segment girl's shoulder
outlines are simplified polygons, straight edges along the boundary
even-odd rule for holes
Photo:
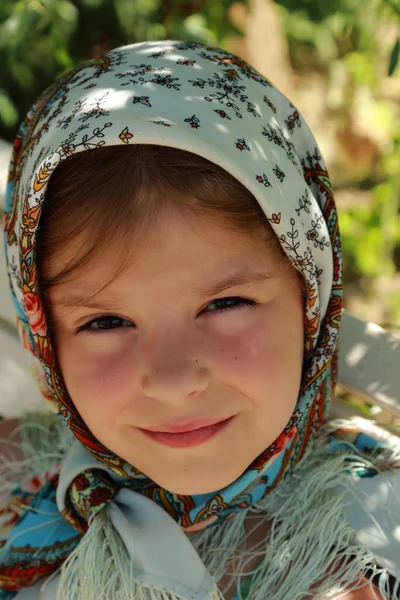
[[[330,600],[384,600],[380,594],[376,587],[374,587],[374,592],[372,591],[370,586],[367,580],[365,580],[366,584],[365,587],[359,589],[354,591],[350,591],[345,595],[340,595],[336,598],[334,597]]]

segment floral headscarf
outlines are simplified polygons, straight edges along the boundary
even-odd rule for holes
[[[78,474],[61,497],[56,495],[60,467],[51,468],[40,481],[39,492],[15,490],[13,501],[25,505],[57,508],[65,521],[65,528],[56,540],[47,530],[37,531],[33,546],[20,557],[21,539],[9,547],[0,565],[1,598],[12,598],[16,591],[53,572],[69,555],[87,531],[94,518],[112,500],[121,488],[129,488],[151,499],[174,519],[186,533],[221,522],[256,502],[272,491],[301,459],[323,423],[336,383],[337,344],[342,306],[342,263],[337,214],[328,174],[315,139],[297,108],[254,68],[232,53],[196,42],[152,41],[120,47],[73,69],[44,91],[26,116],[15,139],[6,196],[4,230],[9,279],[23,345],[29,349],[43,395],[98,466]],[[304,317],[305,342],[303,371],[297,404],[291,418],[277,439],[256,459],[236,481],[215,493],[198,496],[179,496],[161,488],[98,441],[83,422],[66,390],[51,342],[38,289],[35,247],[37,229],[49,179],[57,166],[69,156],[103,146],[138,144],[142,143],[169,146],[196,153],[219,165],[243,184],[257,199],[289,260],[306,281],[307,299]],[[25,531],[42,517],[26,510],[13,523],[14,531]]]

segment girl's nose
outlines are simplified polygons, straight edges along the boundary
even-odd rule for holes
[[[192,398],[197,396],[208,387],[210,380],[210,370],[204,366],[199,358],[192,358],[182,355],[182,351],[176,352],[170,348],[169,352],[161,356],[158,354],[157,358],[152,361],[147,363],[147,367],[142,379],[142,389],[147,396],[165,402],[172,404],[176,404],[185,403],[190,396]]]

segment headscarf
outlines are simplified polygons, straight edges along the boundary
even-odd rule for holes
[[[58,485],[61,465],[55,465],[40,477],[36,489],[16,488],[11,498],[15,511],[10,532],[19,533],[15,543],[4,546],[0,564],[1,599],[12,598],[16,591],[55,571],[85,536],[98,516],[122,489],[132,490],[156,503],[187,533],[223,522],[267,496],[300,461],[323,424],[335,388],[339,330],[342,307],[342,260],[337,214],[329,176],[316,141],[299,110],[262,75],[241,58],[224,50],[196,42],[171,40],[138,43],[114,49],[99,58],[88,60],[61,77],[42,93],[24,119],[14,142],[6,195],[4,230],[8,273],[22,344],[31,352],[42,393],[90,459],[61,493]],[[136,144],[153,144],[183,149],[204,157],[226,170],[254,195],[292,265],[300,272],[306,282],[307,298],[304,314],[304,363],[298,399],[291,418],[276,440],[259,455],[236,481],[214,493],[191,496],[176,495],[160,487],[97,440],[85,424],[69,396],[52,345],[38,288],[35,246],[38,225],[49,179],[58,165],[72,155],[104,146]],[[27,531],[43,518],[36,508],[58,510],[66,523],[56,539],[48,527],[36,530],[34,540]],[[22,556],[23,543],[29,541]]]

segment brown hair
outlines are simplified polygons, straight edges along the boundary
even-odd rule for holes
[[[138,244],[146,232],[153,230],[164,209],[173,205],[181,211],[202,218],[209,218],[233,230],[261,236],[267,242],[289,262],[261,207],[249,190],[222,168],[199,155],[171,147],[147,144],[135,144],[130,146],[110,146],[83,152],[67,158],[55,170],[50,179],[39,223],[37,242],[37,262],[40,294],[46,306],[46,291],[70,277],[76,270],[81,268],[111,243],[121,251],[126,247],[126,242]],[[59,273],[50,278],[45,267],[46,258],[60,251],[66,244],[74,241],[82,233],[85,240],[83,253],[78,251]],[[118,265],[115,276],[122,272],[128,255],[121,252],[121,261],[115,261]]]

